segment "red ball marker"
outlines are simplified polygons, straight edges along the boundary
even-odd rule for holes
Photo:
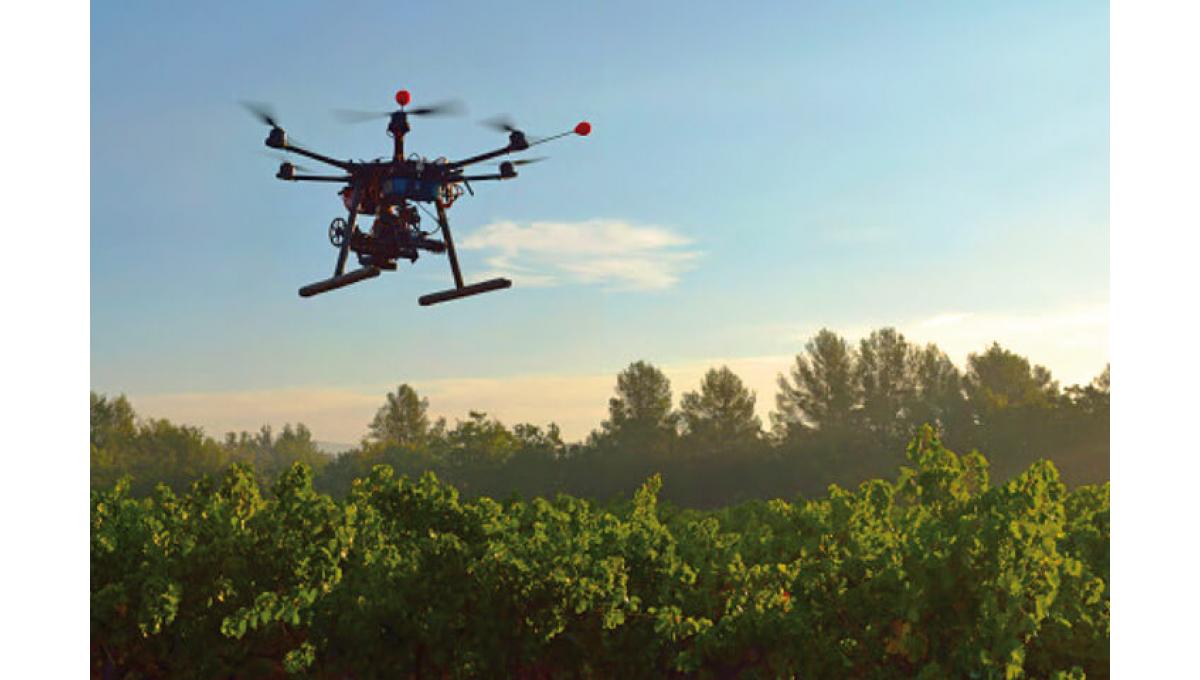
[[[408,105],[411,100],[411,96],[408,91],[403,89],[396,92],[395,97],[396,102],[402,107]]]
[[[581,136],[585,136],[589,135],[592,129],[590,123],[586,121],[582,121],[575,126],[574,131],[577,134]]]

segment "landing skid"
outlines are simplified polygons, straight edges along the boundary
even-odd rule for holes
[[[325,292],[337,289],[361,281],[379,276],[382,270],[374,266],[367,266],[344,274],[310,284],[299,289],[299,296],[304,297],[310,297]]]
[[[459,287],[422,296],[417,300],[421,306],[428,306],[439,303],[495,290],[508,288],[512,286],[512,282],[504,278],[497,278],[475,284]]]
[[[450,289],[421,296],[418,300],[421,307],[511,287],[511,279],[497,278],[470,285],[464,284],[444,207],[441,203],[436,203],[438,223],[442,233],[443,241],[422,238],[414,241],[412,249],[404,248],[398,255],[415,261],[417,248],[447,254],[455,287]],[[357,236],[355,230],[357,210],[350,210],[346,226],[341,228],[344,237],[338,242],[339,253],[333,277],[307,285],[299,289],[300,296],[306,298],[379,276],[382,269],[395,270],[395,263],[390,259],[398,253],[390,252],[381,253],[374,248],[365,259],[361,250],[365,247],[361,239],[353,250],[360,255],[360,261],[367,259],[364,267],[343,274],[347,257]],[[352,190],[350,205],[358,206],[359,188]]]

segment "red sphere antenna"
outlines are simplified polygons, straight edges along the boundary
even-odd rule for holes
[[[592,127],[590,123],[586,121],[582,121],[575,126],[574,131],[577,134],[581,136],[586,136],[590,134]]]
[[[395,97],[396,102],[402,107],[407,106],[411,100],[411,94],[406,90],[402,89],[396,92]]]

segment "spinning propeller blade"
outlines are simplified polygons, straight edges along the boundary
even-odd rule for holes
[[[431,116],[441,116],[464,115],[466,108],[462,101],[456,99],[454,100],[448,100],[422,107],[407,110],[408,115]]]
[[[517,128],[515,123],[509,115],[505,114],[500,114],[481,121],[481,124],[496,130],[509,133],[522,131]]]
[[[260,150],[258,153],[282,163],[289,163],[297,170],[303,172],[315,172],[312,168],[301,165],[292,161],[290,156],[278,153],[274,153],[264,150]]]
[[[240,104],[259,120],[265,124],[273,128],[279,128],[280,126],[277,121],[277,117],[270,105],[260,102],[242,101]]]
[[[461,100],[454,99],[435,103],[430,105],[408,109],[400,109],[411,116],[443,116],[462,115],[465,111],[465,106]],[[349,109],[336,109],[332,112],[338,120],[344,123],[352,124],[387,118],[397,111],[368,111]]]
[[[538,157],[499,162],[488,163],[487,165],[498,166],[507,163],[513,166],[517,166],[528,165],[546,160],[550,157],[542,156],[543,157]]]
[[[588,136],[592,130],[591,124],[586,121],[582,121],[569,130],[561,133],[545,137],[528,135],[523,131],[517,128],[511,117],[506,114],[501,114],[479,122],[484,125],[498,131],[510,133],[518,133],[527,137],[529,147],[573,134],[580,136]]]

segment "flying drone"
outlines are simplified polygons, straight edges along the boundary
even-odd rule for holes
[[[338,250],[333,276],[298,289],[301,297],[309,297],[379,276],[383,270],[394,271],[400,258],[415,264],[420,251],[447,255],[455,287],[419,297],[422,307],[512,286],[510,279],[496,278],[465,286],[446,213],[464,191],[475,195],[470,183],[513,179],[518,176],[516,167],[543,159],[539,158],[503,160],[495,173],[466,174],[467,167],[527,150],[532,147],[570,134],[588,136],[592,126],[584,120],[566,132],[531,140],[509,120],[502,118],[490,120],[489,125],[508,134],[507,146],[456,161],[439,158],[432,160],[415,154],[405,157],[404,138],[410,130],[409,117],[453,114],[460,108],[454,101],[409,109],[411,94],[401,89],[394,97],[400,109],[386,112],[342,111],[340,117],[349,122],[387,118],[387,132],[393,139],[392,158],[369,161],[338,160],[293,144],[272,113],[264,105],[246,105],[270,129],[265,146],[302,156],[341,170],[337,175],[299,174],[310,171],[289,161],[282,162],[275,177],[282,180],[337,183],[345,185],[338,192],[348,216],[333,219],[328,230],[329,242]],[[432,229],[423,230],[418,206],[437,223]],[[349,253],[354,252],[361,267],[346,272]],[[359,229],[359,215],[373,219],[369,229]],[[437,214],[430,213],[424,204],[431,204]]]

